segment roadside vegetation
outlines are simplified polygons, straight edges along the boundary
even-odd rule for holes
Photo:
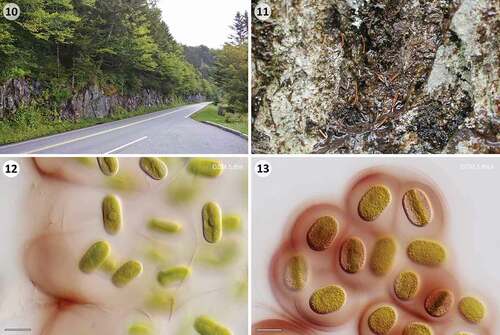
[[[159,111],[181,105],[183,104],[178,102],[167,105],[151,107],[140,107],[133,111],[127,111],[123,109],[109,116],[102,118],[81,118],[77,120],[66,120],[60,119],[54,120],[50,117],[45,115],[46,110],[37,110],[36,107],[25,107],[21,108],[16,112],[16,116],[7,122],[0,120],[0,145],[14,143],[40,137],[56,134],[67,131],[79,129],[96,125],[108,122]]]
[[[216,106],[212,104],[203,109],[192,116],[193,119],[197,121],[207,121],[219,124],[226,127],[236,130],[244,134],[248,135],[248,118],[246,113],[234,113],[226,112],[222,114],[219,114],[219,110],[220,106]]]
[[[248,12],[243,14],[237,12],[232,26],[233,34],[229,36],[229,40],[221,50],[212,51],[203,46],[196,48],[189,48],[185,50],[187,58],[199,69],[201,73],[215,83],[216,87],[214,102],[215,106],[209,106],[204,110],[194,115],[193,119],[213,122],[218,123],[248,134],[248,16]]]
[[[187,48],[175,41],[168,28],[168,22],[164,22],[156,1],[146,0],[123,1],[119,0],[16,0],[23,13],[17,21],[0,20],[0,91],[8,92],[4,85],[11,80],[18,79],[37,84],[37,92],[15,92],[23,96],[1,96],[0,107],[0,144],[15,142],[155,111],[190,102],[195,97],[227,104],[230,113],[246,113],[247,89],[247,32],[245,23],[245,41],[234,41],[220,50],[208,50],[210,61],[199,68],[188,56]],[[156,92],[168,102],[168,106],[140,107],[134,111],[117,106],[99,118],[85,118],[78,113],[69,114],[62,112],[74,98],[90,87],[97,87],[107,96],[137,97],[147,90]],[[246,16],[238,14],[238,22],[234,28],[241,30]],[[1,7],[7,1],[0,0]]]

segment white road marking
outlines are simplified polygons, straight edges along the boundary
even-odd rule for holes
[[[131,145],[148,138],[149,137],[145,136],[143,137],[138,139],[123,145],[105,153],[105,155],[107,155],[117,151]]]
[[[146,122],[163,117],[170,115],[170,114],[179,112],[187,109],[190,107],[186,107],[181,109],[164,114],[138,121],[128,124],[114,128],[95,133],[70,140],[50,145],[40,148],[23,153],[26,154],[30,154],[49,149],[78,141],[93,137],[108,133],[114,131],[132,126]]]
[[[191,113],[185,116],[186,119],[192,117],[190,116],[200,111],[202,109],[197,109],[195,110]],[[205,107],[211,104],[211,102],[209,102],[203,107]]]

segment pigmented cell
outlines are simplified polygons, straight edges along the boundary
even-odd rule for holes
[[[222,218],[222,224],[224,232],[236,232],[241,230],[241,219],[239,215],[233,214],[231,215],[224,215]]]
[[[128,330],[128,334],[131,335],[152,335],[154,334],[153,327],[150,325],[146,323],[141,322],[137,322],[129,326]]]
[[[223,172],[223,165],[220,160],[204,158],[193,158],[188,162],[187,170],[193,175],[206,177],[213,178],[220,176]]]
[[[418,274],[412,271],[406,271],[399,273],[394,282],[394,291],[396,295],[399,299],[407,301],[413,299],[418,292],[420,280]]]
[[[403,335],[433,335],[433,332],[431,327],[424,323],[416,322],[412,322],[406,326],[403,331]]]
[[[446,257],[446,250],[442,244],[436,241],[424,239],[418,239],[413,241],[408,245],[407,250],[407,254],[410,259],[414,262],[418,264],[429,266],[437,266],[441,264],[445,261]]]
[[[97,160],[100,169],[104,175],[109,176],[114,176],[118,173],[119,167],[119,161],[117,158],[113,157],[98,157]]]
[[[222,237],[222,221],[221,208],[217,203],[213,202],[208,202],[203,206],[202,213],[203,233],[205,240],[209,243],[216,243],[220,241]]]
[[[173,311],[176,301],[175,297],[170,291],[161,289],[154,289],[148,297],[146,301],[146,305],[148,308],[156,311],[169,312]]]
[[[201,335],[232,335],[232,331],[227,328],[210,317],[208,316],[200,316],[195,319],[194,325],[194,329]]]
[[[336,219],[332,216],[324,216],[317,219],[312,225],[309,229],[307,233],[307,242],[311,249],[318,251],[322,251],[328,248],[332,245],[335,238],[337,234],[338,228],[338,224]]]
[[[121,172],[116,175],[106,179],[105,184],[112,189],[125,192],[129,192],[136,191],[138,188],[137,182],[133,175],[126,172]]]
[[[178,233],[182,230],[182,226],[178,223],[168,220],[157,218],[153,218],[149,220],[148,224],[148,228],[156,232],[169,234],[173,234]]]
[[[215,267],[224,267],[233,264],[239,257],[241,253],[242,245],[240,241],[236,240],[229,239],[225,239],[216,244],[205,245],[200,248],[200,251],[195,258],[197,262],[210,266]]]
[[[429,200],[426,194],[422,190],[418,189],[411,189],[404,194],[403,199],[403,207],[407,217],[411,223],[417,226],[424,226],[428,224],[432,219],[432,208]]]
[[[308,277],[308,268],[306,260],[302,255],[298,255],[290,258],[286,266],[285,271],[284,282],[287,287],[291,290],[297,291],[303,289],[307,281]]]
[[[110,252],[111,248],[108,242],[104,241],[97,241],[93,245],[89,247],[82,257],[79,263],[79,268],[82,272],[86,273],[90,273],[102,266],[108,256]]]
[[[336,285],[330,285],[317,290],[311,295],[309,302],[310,307],[315,313],[320,314],[328,314],[337,311],[343,307],[346,301],[346,294],[345,290],[341,287]]]
[[[376,220],[391,202],[391,194],[389,189],[384,185],[376,185],[371,187],[362,197],[358,205],[358,212],[361,218],[366,221],[372,221]]]
[[[426,310],[428,314],[434,317],[440,317],[446,314],[450,309],[453,305],[454,301],[454,296],[452,292],[448,290],[442,289],[437,289],[432,292],[426,297],[424,305]]]
[[[115,286],[120,288],[125,286],[129,283],[134,279],[142,274],[143,268],[142,263],[136,260],[132,260],[125,263],[118,268],[112,277],[112,282]]]
[[[461,315],[469,322],[477,324],[481,322],[484,318],[486,314],[486,309],[483,303],[478,299],[474,297],[465,297],[460,300],[459,305],[459,310]]]
[[[382,276],[388,273],[391,269],[393,265],[396,253],[397,245],[396,240],[391,237],[384,237],[377,240],[374,246],[370,260],[370,268],[374,274],[378,276]]]
[[[153,179],[160,180],[164,178],[168,173],[168,169],[165,163],[161,160],[157,158],[153,157],[144,157],[140,159],[140,166],[143,171]]]
[[[113,235],[117,234],[120,230],[122,225],[122,209],[121,204],[119,198],[114,195],[108,195],[103,199],[102,206],[103,222],[105,231],[109,234]]]
[[[389,333],[396,323],[398,318],[396,310],[390,306],[381,306],[374,311],[368,318],[368,325],[370,329],[374,334],[379,335],[385,335]]]
[[[108,256],[100,267],[101,270],[107,273],[113,274],[118,268],[118,264],[117,260],[110,256]]]
[[[342,244],[340,252],[340,264],[343,270],[349,273],[356,273],[360,271],[364,266],[366,257],[366,251],[365,246],[362,240],[356,237],[350,237]]]
[[[191,275],[191,269],[186,266],[177,266],[159,272],[157,275],[157,281],[163,286],[168,286],[174,283],[183,281]]]

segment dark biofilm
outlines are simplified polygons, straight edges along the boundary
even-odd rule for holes
[[[428,314],[434,317],[441,317],[445,315],[450,310],[454,303],[454,296],[452,292],[446,289],[438,289],[433,291],[426,297],[425,302],[425,308]]]

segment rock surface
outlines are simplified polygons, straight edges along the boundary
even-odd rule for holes
[[[112,115],[118,108],[122,108],[128,111],[132,111],[140,107],[149,107],[165,105],[169,103],[170,99],[153,90],[143,90],[139,94],[131,96],[129,95],[106,94],[104,90],[94,85],[74,94],[67,102],[62,104],[59,111],[62,119],[101,118]],[[0,119],[8,116],[16,112],[19,107],[28,105],[36,100],[41,100],[43,90],[43,86],[40,82],[22,79],[12,79],[0,85]],[[205,100],[205,97],[198,95],[187,97],[188,102],[200,102]]]
[[[276,0],[267,0],[272,8],[272,18],[264,23],[253,18],[253,152],[258,153],[500,153],[499,63],[500,3],[494,0]]]

